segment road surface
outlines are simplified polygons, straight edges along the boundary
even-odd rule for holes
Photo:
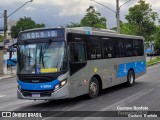
[[[128,107],[135,106],[139,107],[143,106],[144,107],[148,107],[149,111],[160,111],[160,64],[158,64],[147,68],[147,73],[136,80],[136,84],[134,86],[130,87],[124,87],[124,84],[120,85],[107,89],[103,90],[103,92],[97,98],[93,99],[88,99],[85,95],[72,99],[67,100],[47,101],[41,101],[23,100],[19,100],[16,95],[16,77],[12,78],[0,80],[0,110],[3,111],[65,111],[61,113],[63,113],[66,111],[98,111],[96,112],[103,111],[117,111],[117,106],[124,107]],[[51,120],[56,119],[61,120],[93,120],[91,119],[98,120],[107,120],[105,119],[112,120],[141,120],[142,118],[122,118],[94,117],[96,118],[90,117],[71,117],[73,118],[65,117],[57,117],[49,116],[45,118],[35,118],[33,119],[40,120],[40,119],[47,120]],[[147,118],[147,120],[153,120],[153,118]],[[10,118],[2,118],[7,120]],[[28,120],[28,117],[24,119]],[[155,118],[159,120],[160,118]],[[15,118],[13,119],[17,119],[19,118]]]

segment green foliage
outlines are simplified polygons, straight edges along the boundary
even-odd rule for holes
[[[105,17],[101,17],[101,14],[95,10],[93,6],[90,6],[86,11],[86,15],[83,17],[80,23],[82,26],[94,27],[99,28],[106,28],[106,18]]]
[[[16,25],[12,26],[11,29],[11,37],[13,38],[17,38],[19,32],[24,30],[36,28],[41,28],[46,26],[43,24],[36,24],[35,21],[34,21],[29,17],[23,17],[25,18],[21,18],[17,21]]]
[[[72,23],[66,26],[67,27],[80,27],[84,26],[88,27],[103,28],[105,29],[106,27],[106,18],[105,17],[101,17],[101,14],[95,10],[93,6],[90,6],[86,11],[86,15],[81,19],[80,23],[74,23],[70,22]]]
[[[157,52],[160,52],[160,26],[157,26],[157,31],[153,37],[155,43],[154,46]]]
[[[134,5],[133,7],[129,8],[129,13],[130,14],[126,15],[126,19],[128,20],[128,24],[129,23],[131,28],[133,29],[132,32],[135,35],[139,35],[144,36],[147,41],[149,41],[152,39],[150,38],[152,34],[156,31],[155,21],[158,17],[158,14],[157,13],[152,11],[151,6],[150,4],[145,3],[145,1],[143,0],[139,0],[138,4]]]
[[[120,23],[120,33],[123,34],[131,35],[135,35],[136,27],[137,26],[132,26],[131,24],[122,22],[121,20]],[[113,30],[117,31],[117,27],[113,27],[113,28],[110,29]]]
[[[0,42],[2,42],[4,38],[1,34],[0,37]]]
[[[134,35],[133,30],[132,28],[132,32],[130,28],[131,28],[130,24],[129,23],[125,23],[121,22],[120,25],[120,29],[121,27],[120,32],[122,34],[127,34],[132,35],[133,33]]]
[[[120,32],[122,34],[134,35],[136,33],[134,32],[136,28],[132,26],[128,23],[123,23],[121,20],[120,23],[120,29],[121,27]]]
[[[158,62],[160,62],[160,57],[155,58],[157,59],[153,59],[149,61],[147,61],[147,66],[150,66],[156,64]]]

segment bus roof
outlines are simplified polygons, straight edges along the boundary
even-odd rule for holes
[[[144,39],[144,37],[142,36],[136,36],[132,35],[120,34],[113,30],[103,29],[98,28],[86,27],[77,27],[73,28],[66,28],[68,32],[75,33],[79,33],[86,34],[87,31],[89,34],[90,35],[98,35],[103,36],[116,37],[129,38],[140,39]]]
[[[46,30],[59,29],[64,29],[64,27],[49,27],[47,28],[35,28],[22,31],[20,33],[33,31]]]

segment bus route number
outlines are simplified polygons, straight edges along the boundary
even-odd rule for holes
[[[53,31],[43,31],[39,32],[41,31],[34,32],[26,33],[26,39],[30,39],[43,38],[53,37],[57,37],[57,31],[51,30]]]

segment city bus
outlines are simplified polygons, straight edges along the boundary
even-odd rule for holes
[[[10,49],[14,46],[17,46],[17,95],[19,99],[42,100],[50,100],[71,98],[82,95],[87,94],[89,98],[93,98],[97,97],[101,90],[110,87],[123,83],[124,83],[128,86],[134,85],[135,79],[146,73],[146,60],[144,52],[144,38],[141,36],[135,36],[119,34],[115,32],[109,30],[86,27],[70,28],[56,27],[54,28],[49,28],[33,29],[20,32],[17,39],[17,43],[11,46]],[[10,52],[10,59],[12,56],[12,52]]]

